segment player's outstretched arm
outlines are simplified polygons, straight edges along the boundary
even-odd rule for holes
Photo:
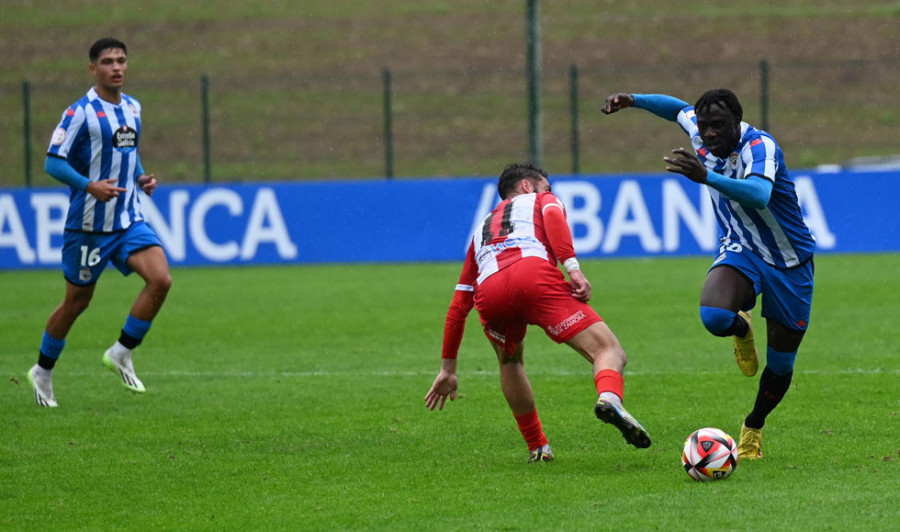
[[[602,111],[606,114],[610,114],[627,107],[633,107],[646,110],[661,118],[674,122],[676,121],[681,110],[690,105],[677,98],[662,94],[640,94],[616,93],[609,96]]]
[[[693,181],[700,184],[706,184],[707,180],[707,169],[697,156],[693,153],[683,148],[676,148],[671,152],[678,157],[664,157],[663,159],[666,164],[666,171],[683,175]]]
[[[632,107],[634,104],[634,96],[629,93],[614,93],[608,97],[602,111],[605,114],[611,114],[625,108]]]
[[[436,407],[441,411],[448,397],[452,401],[456,399],[458,384],[458,378],[456,372],[456,359],[448,359],[444,358],[442,362],[440,371],[425,397],[425,403],[428,408],[433,411]]]
[[[677,148],[671,152],[679,157],[664,157],[667,171],[684,175],[696,183],[704,184],[713,188],[744,206],[756,209],[763,209],[768,205],[774,185],[771,181],[763,176],[752,174],[745,179],[731,179],[707,169],[694,154],[683,148]]]

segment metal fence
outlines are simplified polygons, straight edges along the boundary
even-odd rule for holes
[[[142,159],[146,170],[169,182],[217,182],[313,179],[494,175],[508,162],[529,158],[528,80],[524,69],[402,71],[388,68],[367,73],[342,73],[313,77],[298,75],[262,80],[235,76],[210,79],[202,76],[143,79],[133,75],[126,90],[143,103]],[[542,164],[552,173],[618,173],[660,171],[662,155],[686,141],[676,126],[636,110],[605,117],[600,111],[607,95],[619,91],[671,94],[691,103],[707,88],[729,87],[739,95],[745,108],[745,120],[772,132],[785,150],[789,167],[840,163],[853,157],[900,153],[895,127],[900,116],[900,100],[897,96],[900,61],[869,61],[786,64],[770,61],[718,64],[708,63],[545,65],[542,74]],[[0,186],[57,185],[43,173],[44,152],[62,111],[89,88],[81,80],[63,84],[0,84],[0,151],[3,163]]]

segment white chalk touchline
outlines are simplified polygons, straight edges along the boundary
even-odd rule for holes
[[[162,377],[243,378],[270,378],[274,377],[293,378],[302,378],[348,376],[402,377],[434,376],[438,370],[361,372],[356,370],[338,371],[329,370],[305,371],[141,371],[138,367],[138,372],[141,377],[150,376]],[[797,370],[794,374],[805,375],[873,375],[877,374],[900,375],[900,368],[887,369],[883,368],[848,368],[840,370]],[[625,376],[706,376],[732,375],[732,371],[626,371]],[[582,376],[591,374],[589,368],[584,371],[550,370],[528,370],[529,376]],[[460,370],[460,375],[496,377],[499,373],[495,370]],[[86,376],[95,372],[81,372],[65,373],[70,376]]]

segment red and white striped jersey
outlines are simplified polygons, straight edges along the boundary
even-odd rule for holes
[[[525,257],[538,257],[548,261],[555,266],[558,258],[553,254],[553,248],[544,227],[544,214],[547,209],[559,208],[565,217],[565,209],[561,201],[549,192],[539,193],[521,194],[502,202],[482,221],[480,230],[473,237],[474,258],[478,269],[477,283],[481,283],[492,274],[509,265]]]
[[[549,192],[516,195],[502,202],[484,219],[469,245],[467,254],[446,319],[442,354],[443,358],[456,358],[463,334],[467,315],[473,307],[476,287],[493,274],[525,257],[536,257],[546,260],[556,268],[558,260],[564,261],[575,257],[571,234],[566,219],[566,211],[561,201]]]

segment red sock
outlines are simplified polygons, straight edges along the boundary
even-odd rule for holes
[[[542,430],[542,426],[537,413],[536,409],[529,413],[520,416],[514,415],[520,431],[530,450],[536,449],[548,443],[547,439]]]
[[[623,397],[624,382],[622,374],[614,370],[606,369],[597,373],[594,378],[597,392],[599,395],[605,392],[611,392],[618,396],[621,401]]]

